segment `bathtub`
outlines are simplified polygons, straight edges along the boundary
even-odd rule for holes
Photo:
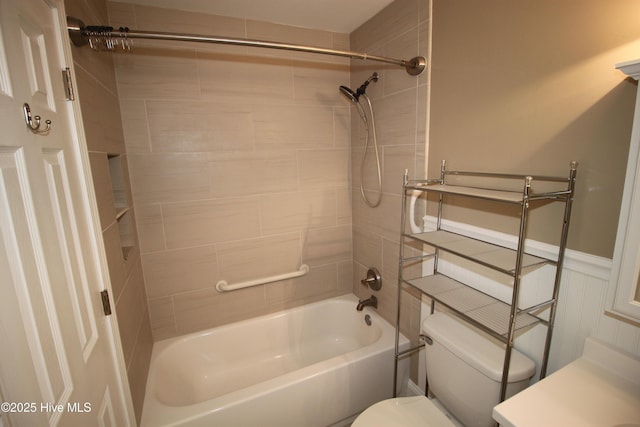
[[[302,426],[346,426],[362,411],[373,403],[392,396],[395,329],[369,307],[360,312],[356,311],[357,299],[354,295],[344,295],[292,309],[158,342],[154,345],[141,423],[142,427],[177,426]],[[398,381],[406,384],[408,361],[400,361]],[[408,348],[408,340],[401,335],[401,349]]]

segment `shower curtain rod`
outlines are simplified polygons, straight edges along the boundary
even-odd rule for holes
[[[405,68],[409,75],[418,75],[425,69],[426,59],[420,55],[409,60],[405,60],[354,52],[294,44],[247,39],[192,34],[131,30],[127,28],[121,28],[117,30],[112,27],[104,26],[87,26],[79,19],[72,17],[67,17],[67,27],[72,43],[77,46],[89,45],[92,38],[99,43],[103,43],[104,50],[114,50],[118,47],[128,50],[131,46],[126,43],[130,39],[167,40],[174,41],[197,42],[234,45],[296,51],[345,57],[382,62],[400,66]]]

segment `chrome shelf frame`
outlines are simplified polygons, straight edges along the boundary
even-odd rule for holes
[[[431,298],[431,313],[437,304],[445,307],[469,323],[505,343],[505,351],[499,401],[505,400],[511,356],[516,331],[538,324],[546,325],[547,330],[540,372],[540,379],[545,378],[546,374],[568,233],[576,180],[577,162],[571,162],[568,177],[563,177],[459,171],[448,171],[443,160],[439,179],[409,180],[406,170],[403,180],[397,298],[395,363],[393,396],[397,395],[396,385],[399,359],[406,356],[408,352],[399,352],[399,345],[402,290],[406,285]],[[519,222],[516,248],[512,249],[441,229],[444,199],[449,196],[474,198],[520,206]],[[547,259],[526,253],[524,247],[529,211],[532,207],[531,202],[542,200],[565,203],[565,205],[557,259]],[[513,287],[510,304],[479,291],[468,285],[448,277],[438,271],[438,259],[444,252],[510,276]],[[518,308],[520,286],[522,275],[534,268],[546,264],[556,266],[552,294],[549,299],[528,308]],[[436,231],[407,233],[407,196],[416,191],[438,194],[438,207]],[[497,180],[503,183],[507,180],[521,180],[523,189],[516,191],[486,186],[467,186],[447,182],[453,177],[481,181],[485,179]],[[434,258],[433,274],[416,278],[405,278],[403,272],[405,264],[428,258]],[[433,253],[405,258],[406,238],[433,247]],[[533,181],[567,187],[536,193],[532,189]],[[547,320],[532,313],[549,309]]]

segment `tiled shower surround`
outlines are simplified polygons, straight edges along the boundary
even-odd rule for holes
[[[350,292],[362,293],[359,280],[368,265],[377,266],[388,280],[381,293],[380,311],[391,320],[395,312],[395,287],[401,175],[406,167],[418,176],[424,169],[424,132],[427,76],[411,77],[403,69],[334,57],[242,47],[135,41],[135,55],[115,54],[118,87],[143,267],[154,339],[158,340]],[[109,3],[110,24],[140,29],[209,34],[287,42],[407,58],[426,52],[427,18],[426,1],[398,0],[351,35],[247,20],[117,3]],[[339,85],[357,86],[375,70],[382,78],[367,90],[375,106],[378,137],[385,166],[383,204],[375,210],[363,206],[359,198],[359,173],[364,131],[350,103],[338,91]],[[231,283],[297,270],[301,262],[311,266],[308,276],[227,293],[215,291],[216,282],[223,279]]]

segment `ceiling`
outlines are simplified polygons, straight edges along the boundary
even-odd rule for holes
[[[393,1],[394,0],[182,0],[178,2],[174,0],[118,0],[121,2],[212,14],[256,20],[309,28],[319,29],[343,33],[350,33]]]

